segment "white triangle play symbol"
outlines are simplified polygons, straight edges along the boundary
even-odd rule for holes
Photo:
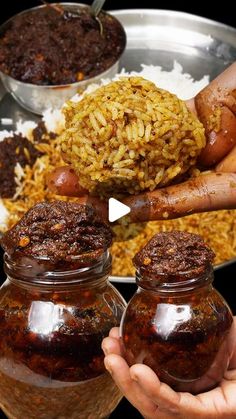
[[[114,198],[110,198],[108,204],[108,214],[109,222],[113,222],[126,215],[131,212],[130,207],[117,200]]]

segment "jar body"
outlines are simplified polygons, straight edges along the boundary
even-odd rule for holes
[[[105,371],[101,346],[102,339],[107,336],[111,327],[119,325],[121,316],[125,306],[124,300],[112,285],[104,278],[95,285],[75,285],[64,288],[19,285],[15,282],[7,280],[0,291],[0,406],[9,418],[19,419],[23,418],[32,419],[70,418],[93,419],[106,417],[112,412],[122,397],[120,392],[110,377]]]
[[[228,366],[230,357],[228,349],[229,340],[232,339],[233,330],[232,325],[233,318],[230,310],[223,298],[212,286],[208,285],[194,290],[174,293],[161,293],[140,288],[138,290],[129,303],[121,323],[121,335],[124,354],[129,364],[144,363],[153,369],[161,381],[168,384],[177,391],[190,392],[194,394],[212,389],[220,382]]]

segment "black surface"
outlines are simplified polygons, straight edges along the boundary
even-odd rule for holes
[[[156,1],[152,0],[139,1],[123,0],[107,0],[104,7],[105,10],[141,8],[150,8],[183,11],[212,19],[236,27],[236,15],[234,12],[233,2],[228,2],[226,6],[220,1],[208,4],[205,0],[198,0],[197,2],[181,0],[175,1],[165,0],[160,0]],[[4,22],[8,18],[22,10],[42,4],[42,1],[30,0],[20,0],[22,1],[8,2],[4,2],[4,8],[2,5],[1,11],[0,22]],[[81,3],[91,4],[93,0],[81,0]],[[48,3],[52,2],[56,2],[56,0],[49,0]]]

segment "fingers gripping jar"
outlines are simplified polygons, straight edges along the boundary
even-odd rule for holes
[[[124,354],[129,364],[143,363],[151,367],[156,373],[161,381],[168,384],[177,391],[186,391],[194,394],[212,389],[221,381],[228,366],[231,355],[229,348],[233,330],[232,325],[232,315],[229,308],[223,298],[212,286],[213,272],[211,264],[214,254],[205,244],[200,236],[181,232],[159,233],[135,256],[134,261],[136,268],[136,279],[138,290],[129,303],[121,323],[121,337]]]
[[[47,418],[72,418],[91,419],[108,417],[121,399],[121,394],[109,375],[105,371],[101,346],[102,339],[107,336],[111,327],[119,325],[125,305],[124,300],[108,281],[111,265],[111,260],[107,247],[110,242],[111,234],[108,227],[97,219],[93,211],[77,204],[71,204],[59,202],[38,204],[4,237],[2,243],[5,250],[5,268],[8,278],[0,291],[0,406],[9,418]]]

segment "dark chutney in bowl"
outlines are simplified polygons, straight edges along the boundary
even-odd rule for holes
[[[105,71],[113,65],[124,51],[126,40],[124,29],[116,18],[104,12],[100,12],[99,19],[102,25],[102,34],[98,22],[93,16],[89,7],[62,5],[47,5],[31,9],[21,13],[10,19],[7,24],[3,25],[0,36],[0,70],[4,73],[19,81],[40,85],[65,85],[91,78]]]

